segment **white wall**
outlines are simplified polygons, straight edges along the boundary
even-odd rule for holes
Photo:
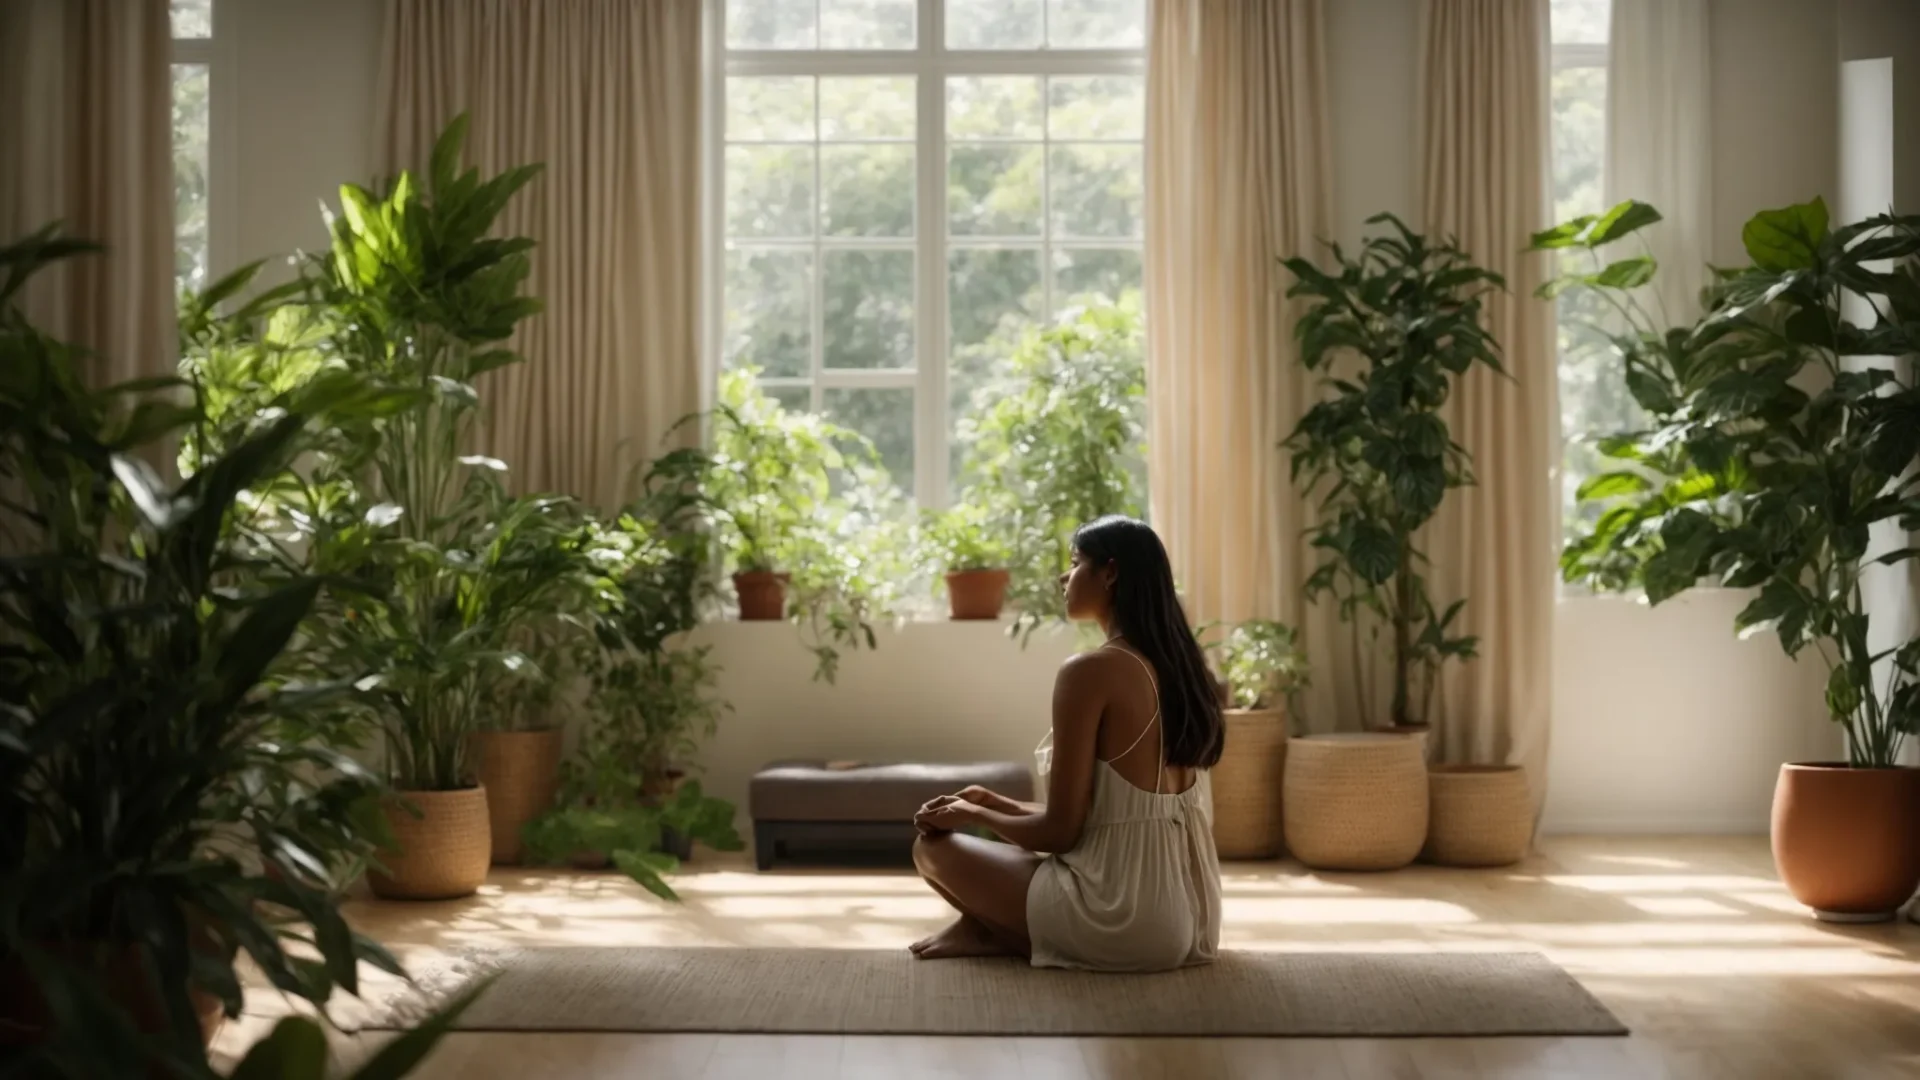
[[[1611,598],[1569,597],[1555,626],[1556,717],[1545,824],[1549,830],[1764,831],[1773,780],[1780,761],[1832,753],[1814,665],[1790,665],[1766,639],[1738,643],[1730,631],[1741,597],[1707,590],[1655,610]],[[962,760],[986,757],[1026,761],[1044,728],[1052,671],[1071,646],[1065,638],[1038,639],[1024,652],[991,626],[924,623],[884,633],[879,653],[850,655],[834,688],[811,682],[811,660],[790,631],[777,625],[718,624],[702,632],[726,670],[721,690],[737,709],[704,757],[712,791],[738,798],[754,765],[781,756]],[[381,0],[221,0],[238,62],[226,93],[237,101],[236,189],[229,213],[232,259],[251,258],[323,241],[315,206],[342,181],[366,178],[380,29]],[[1715,261],[1738,260],[1740,225],[1756,210],[1836,193],[1839,20],[1832,0],[1713,0]],[[1416,155],[1413,102],[1418,8],[1415,0],[1344,0],[1327,6],[1336,240],[1354,241],[1366,216],[1384,208],[1412,217]],[[1901,13],[1907,0],[1847,0],[1859,4]]]

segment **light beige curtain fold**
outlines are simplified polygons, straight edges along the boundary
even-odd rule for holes
[[[437,133],[462,111],[470,114],[468,160],[488,172],[537,161],[547,168],[502,215],[502,230],[536,239],[530,288],[547,310],[524,323],[512,343],[529,361],[489,375],[487,448],[508,463],[517,490],[565,492],[607,508],[626,498],[633,468],[657,455],[672,424],[700,407],[701,159],[702,3],[692,0],[389,0],[375,159],[387,172],[424,166]]]
[[[1473,456],[1478,485],[1452,494],[1433,524],[1429,542],[1435,603],[1466,596],[1466,627],[1481,636],[1479,659],[1448,667],[1441,686],[1434,738],[1440,760],[1526,765],[1537,800],[1543,792],[1551,707],[1552,638],[1559,520],[1557,366],[1551,306],[1531,295],[1550,271],[1544,257],[1523,252],[1532,234],[1548,226],[1548,0],[1425,0],[1421,54],[1421,193],[1424,228],[1434,235],[1453,235],[1478,262],[1506,276],[1509,289],[1486,304],[1486,325],[1502,345],[1510,379],[1475,370],[1447,406],[1453,435]]]
[[[85,375],[96,388],[133,378],[170,375],[176,370],[177,340],[174,286],[170,31],[168,0],[8,0],[0,5],[0,209],[0,241],[9,243],[53,221],[63,221],[65,234],[103,244],[106,253],[72,260],[42,274],[23,297],[26,313],[40,328],[89,351]]]
[[[1309,521],[1279,446],[1310,402],[1312,383],[1299,365],[1293,330],[1298,306],[1283,297],[1289,281],[1278,258],[1315,252],[1330,230],[1329,148],[1321,0],[1158,0],[1154,7],[1148,70],[1146,266],[1151,517],[1167,545],[1190,615],[1196,622],[1278,618],[1303,630],[1316,681],[1303,711],[1317,729],[1353,714],[1352,673],[1334,661],[1331,648],[1346,637],[1329,612],[1306,607],[1298,591],[1313,562],[1299,536]]]

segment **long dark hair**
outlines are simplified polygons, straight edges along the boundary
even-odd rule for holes
[[[1210,769],[1220,760],[1225,740],[1217,687],[1176,593],[1169,560],[1161,540],[1146,523],[1115,514],[1084,524],[1074,533],[1073,546],[1087,565],[1103,568],[1111,565],[1116,571],[1112,592],[1113,629],[1154,666],[1156,676],[1167,765]]]

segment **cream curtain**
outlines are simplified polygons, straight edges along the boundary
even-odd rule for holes
[[[1447,405],[1453,435],[1473,456],[1479,485],[1454,493],[1433,524],[1429,545],[1435,601],[1468,597],[1465,621],[1481,638],[1479,659],[1449,668],[1441,686],[1434,742],[1439,760],[1526,765],[1537,799],[1543,791],[1551,705],[1552,642],[1558,533],[1556,358],[1552,309],[1530,295],[1549,270],[1542,257],[1523,253],[1531,234],[1548,225],[1548,0],[1425,0],[1421,45],[1421,193],[1424,227],[1432,234],[1456,236],[1464,250],[1507,279],[1508,291],[1487,304],[1486,323],[1501,345],[1510,380],[1476,370]]]
[[[424,165],[437,133],[461,111],[470,114],[469,161],[486,171],[542,161],[547,168],[503,214],[502,229],[537,240],[530,288],[547,310],[523,324],[513,343],[529,362],[494,373],[484,391],[491,420],[486,440],[489,450],[509,463],[517,489],[566,492],[607,508],[623,501],[633,467],[656,455],[670,426],[700,407],[701,1],[693,0],[389,0],[375,160],[389,172]]]
[[[1282,257],[1313,252],[1329,233],[1328,135],[1321,0],[1160,0],[1154,6],[1148,69],[1146,266],[1151,517],[1169,550],[1190,616],[1197,622],[1275,617],[1303,630],[1317,679],[1304,711],[1315,728],[1328,728],[1353,713],[1352,669],[1333,660],[1329,647],[1346,636],[1326,612],[1304,606],[1298,589],[1314,561],[1298,537],[1309,521],[1278,445],[1310,402],[1311,384],[1298,362]]]
[[[28,316],[45,331],[89,350],[87,377],[94,386],[175,372],[177,353],[174,283],[169,4],[166,0],[10,0],[0,4],[0,199],[0,243],[9,243],[58,219],[66,234],[103,244],[105,254],[72,260],[43,274],[23,298]]]
[[[1700,292],[1708,282],[1712,212],[1709,15],[1707,0],[1612,0],[1607,78],[1605,189],[1608,206],[1632,198],[1654,205],[1665,220],[1639,233],[1659,265],[1648,309],[1662,316],[1666,325],[1689,325],[1701,313]]]

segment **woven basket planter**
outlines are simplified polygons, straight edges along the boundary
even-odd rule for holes
[[[1534,828],[1533,802],[1525,774],[1518,766],[1441,765],[1429,769],[1431,810],[1427,841],[1421,856],[1425,862],[1458,867],[1489,867],[1510,865],[1522,859],[1530,849]]]
[[[471,896],[485,880],[492,855],[486,788],[478,786],[464,790],[399,792],[383,809],[397,844],[376,854],[381,868],[368,873],[368,882],[375,895],[385,899],[438,900]]]
[[[1283,787],[1283,820],[1286,849],[1303,864],[1313,869],[1373,871],[1402,868],[1418,857],[1428,833],[1429,794],[1424,737],[1378,733],[1305,736],[1294,738],[1288,744]]]
[[[1283,710],[1270,710],[1227,710],[1224,714],[1226,733],[1223,756],[1211,772],[1214,820],[1213,831],[1219,857],[1227,859],[1263,859],[1276,857],[1283,851],[1282,794],[1289,727]]]
[[[520,863],[523,854],[522,828],[552,807],[557,792],[563,733],[558,727],[531,731],[479,732],[469,738],[469,755],[477,781],[485,788],[490,826],[492,861],[496,866]]]

